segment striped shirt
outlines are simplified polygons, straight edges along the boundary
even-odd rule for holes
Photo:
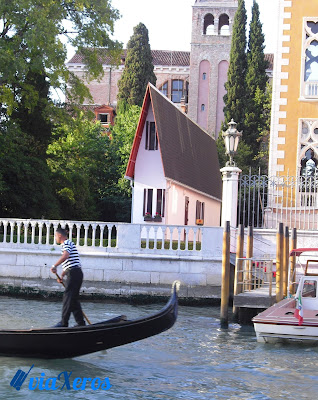
[[[65,271],[71,268],[77,267],[81,267],[81,263],[79,255],[77,249],[75,245],[71,240],[67,239],[62,244],[62,253],[66,250],[69,254],[69,258],[65,260],[62,264],[62,267],[64,271]]]

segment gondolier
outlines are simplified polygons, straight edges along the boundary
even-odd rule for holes
[[[72,312],[78,326],[84,326],[85,323],[81,306],[79,300],[79,293],[83,279],[83,274],[79,255],[76,246],[72,241],[68,239],[67,231],[62,228],[57,228],[55,235],[56,243],[62,245],[62,255],[60,258],[51,268],[51,273],[57,273],[57,268],[60,264],[62,267],[62,271],[61,276],[56,280],[60,283],[63,283],[63,278],[66,277],[65,290],[63,297],[62,318],[60,322],[55,325],[55,327],[68,327],[69,319]]]

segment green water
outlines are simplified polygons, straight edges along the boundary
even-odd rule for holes
[[[0,357],[0,399],[87,399],[164,400],[183,399],[187,400],[200,399],[317,399],[318,381],[317,362],[318,348],[295,345],[270,345],[257,343],[252,327],[242,327],[233,323],[227,330],[220,329],[218,317],[219,309],[212,307],[180,307],[178,319],[174,327],[165,333],[145,340],[109,350],[105,353],[97,353],[68,360],[44,360]],[[60,320],[61,302],[49,302],[33,300],[25,300],[2,297],[0,301],[0,328],[17,328],[49,326]],[[28,390],[29,377],[40,377],[41,373],[45,373],[45,378],[56,376],[63,371],[72,372],[72,377],[108,378],[112,387],[106,391],[99,389],[94,391],[88,384],[85,390],[79,391],[65,389],[53,391]],[[125,314],[130,318],[146,315],[160,309],[161,305],[134,306],[125,304],[116,304],[85,302],[82,307],[93,323],[120,314]],[[10,386],[10,382],[19,368],[26,373],[34,362],[34,367],[19,392]]]

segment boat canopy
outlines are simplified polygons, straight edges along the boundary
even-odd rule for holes
[[[294,249],[290,252],[290,256],[299,256],[304,252],[318,252],[318,248],[296,248],[298,249]]]

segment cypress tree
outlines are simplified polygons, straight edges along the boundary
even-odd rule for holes
[[[229,123],[232,117],[237,124],[237,130],[242,130],[244,121],[246,88],[245,87],[245,79],[247,66],[246,51],[246,22],[247,18],[244,0],[238,0],[238,8],[234,18],[231,47],[230,56],[230,61],[228,73],[228,79],[225,85],[227,93],[224,97],[225,105],[224,111],[225,123],[225,129],[227,129],[227,123]]]
[[[118,83],[119,92],[117,97],[119,102],[126,102],[131,105],[137,105],[141,106],[143,101],[144,96],[148,82],[149,82],[155,85],[156,81],[156,77],[154,73],[154,69],[149,41],[148,31],[146,27],[143,23],[139,23],[134,29],[134,32],[127,45],[127,53],[125,63],[125,68],[121,77]]]
[[[256,155],[259,149],[257,138],[258,139],[266,124],[266,117],[264,119],[263,104],[259,102],[260,95],[264,94],[266,90],[266,86],[268,79],[266,72],[268,64],[265,58],[264,51],[264,35],[262,31],[262,25],[259,18],[259,8],[258,3],[254,0],[252,10],[252,17],[250,25],[249,39],[247,57],[246,90],[246,111],[244,125],[244,136],[246,143],[250,145],[253,149],[253,153]]]

